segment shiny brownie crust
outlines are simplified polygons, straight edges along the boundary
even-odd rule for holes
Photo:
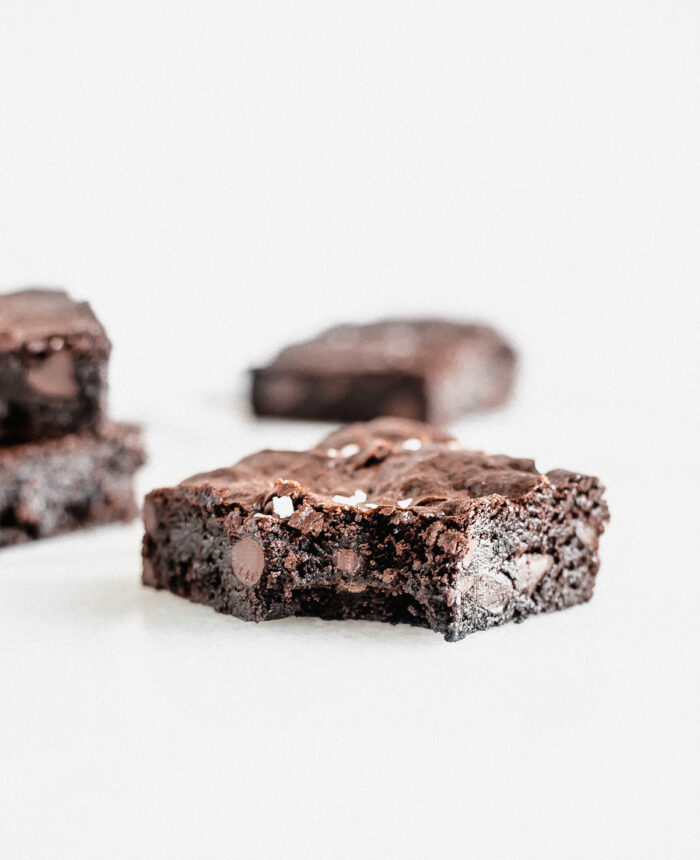
[[[153,490],[144,505],[143,582],[252,622],[306,614],[328,619],[366,619],[426,626],[453,642],[474,631],[581,603],[591,598],[599,565],[598,544],[609,515],[598,478],[562,470],[540,475],[532,461],[465,450],[448,435],[425,424],[397,419],[382,419],[346,426],[307,452],[261,451],[228,468],[192,477],[175,487]]]

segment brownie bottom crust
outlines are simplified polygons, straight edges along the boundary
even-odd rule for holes
[[[69,435],[59,439],[0,447],[0,547],[61,534],[94,525],[134,519],[138,511],[134,495],[133,474],[145,461],[140,429],[132,425],[112,423],[107,425],[97,434],[89,432]]]
[[[476,631],[586,602],[592,595],[599,566],[598,543],[608,517],[602,486],[595,477],[559,470],[540,476],[530,462],[457,450],[449,438],[418,438],[420,425],[410,424],[402,438],[363,440],[358,425],[350,425],[306,456],[314,461],[330,454],[331,466],[316,466],[314,482],[333,480],[349,487],[348,476],[366,489],[353,497],[335,495],[332,502],[311,489],[299,472],[311,470],[310,459],[294,463],[287,452],[262,452],[227,470],[196,477],[173,488],[153,491],[146,498],[143,582],[251,622],[294,616],[315,616],[327,619],[364,619],[428,627],[454,642]],[[425,470],[440,471],[461,498],[444,500],[445,484],[419,496]],[[389,490],[380,490],[380,469],[391,470]],[[344,462],[331,460],[344,452],[353,452]],[[266,474],[287,474],[266,484]],[[387,420],[363,426],[383,429]],[[377,503],[366,501],[373,489]],[[387,500],[397,490],[397,502]]]

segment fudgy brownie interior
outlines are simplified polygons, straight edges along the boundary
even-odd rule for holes
[[[39,442],[10,446],[0,446],[0,547],[64,533],[87,526],[132,519],[137,515],[132,478],[135,472],[145,459],[139,428],[123,424],[106,424],[99,434],[87,432]]]
[[[0,443],[9,444],[51,438],[86,429],[97,430],[103,418],[107,386],[107,371],[111,345],[103,329],[87,303],[73,301],[65,292],[58,290],[29,289],[0,296]]]
[[[380,419],[369,423],[348,425],[308,452],[262,451],[229,468],[196,476],[175,487],[152,491],[145,500],[144,582],[248,620],[258,621],[292,615],[314,615],[326,618],[361,618],[427,626],[453,641],[477,630],[583,602],[591,597],[599,564],[598,543],[608,517],[602,486],[596,478],[560,470],[541,475],[532,461],[465,450],[451,436],[426,425],[398,419]]]

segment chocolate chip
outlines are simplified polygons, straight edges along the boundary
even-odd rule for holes
[[[554,559],[550,554],[534,553],[525,553],[518,558],[515,563],[516,574],[518,585],[526,594],[531,595],[540,582],[553,565]]]
[[[575,529],[575,533],[578,538],[586,547],[591,548],[595,547],[597,540],[597,532],[593,527],[583,520],[576,520],[574,525]]]
[[[349,549],[339,549],[335,555],[335,564],[339,571],[344,574],[353,575],[359,570],[362,564],[362,558],[356,553]]]
[[[483,571],[480,576],[470,577],[472,586],[469,594],[476,604],[491,614],[500,614],[505,608],[513,592],[513,584],[508,577],[494,569]]]
[[[60,350],[37,364],[28,371],[26,377],[28,385],[35,391],[46,396],[63,398],[74,397],[80,392],[75,378],[73,362],[69,353],[65,350]]]
[[[233,572],[240,582],[249,587],[254,586],[261,578],[265,565],[265,555],[262,547],[251,538],[243,538],[234,545],[231,552],[231,559]]]

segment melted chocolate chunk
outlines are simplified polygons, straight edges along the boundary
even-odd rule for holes
[[[66,350],[62,349],[46,358],[29,369],[26,378],[28,386],[36,392],[50,397],[61,398],[69,398],[76,397],[79,393],[79,388],[75,376],[72,357]]]
[[[598,542],[609,516],[597,478],[558,471],[549,476],[539,473],[532,460],[489,455],[463,449],[452,437],[430,426],[405,420],[386,418],[342,428],[308,451],[261,451],[228,468],[194,476],[175,487],[155,490],[148,495],[145,508],[144,583],[165,589],[247,620],[259,621],[293,615],[315,615],[325,618],[362,618],[427,626],[455,641],[474,631],[583,602],[591,597],[599,564]]]
[[[244,585],[249,587],[254,585],[260,580],[265,566],[265,555],[262,547],[251,538],[246,537],[234,544],[231,553],[232,568],[235,575]]]

